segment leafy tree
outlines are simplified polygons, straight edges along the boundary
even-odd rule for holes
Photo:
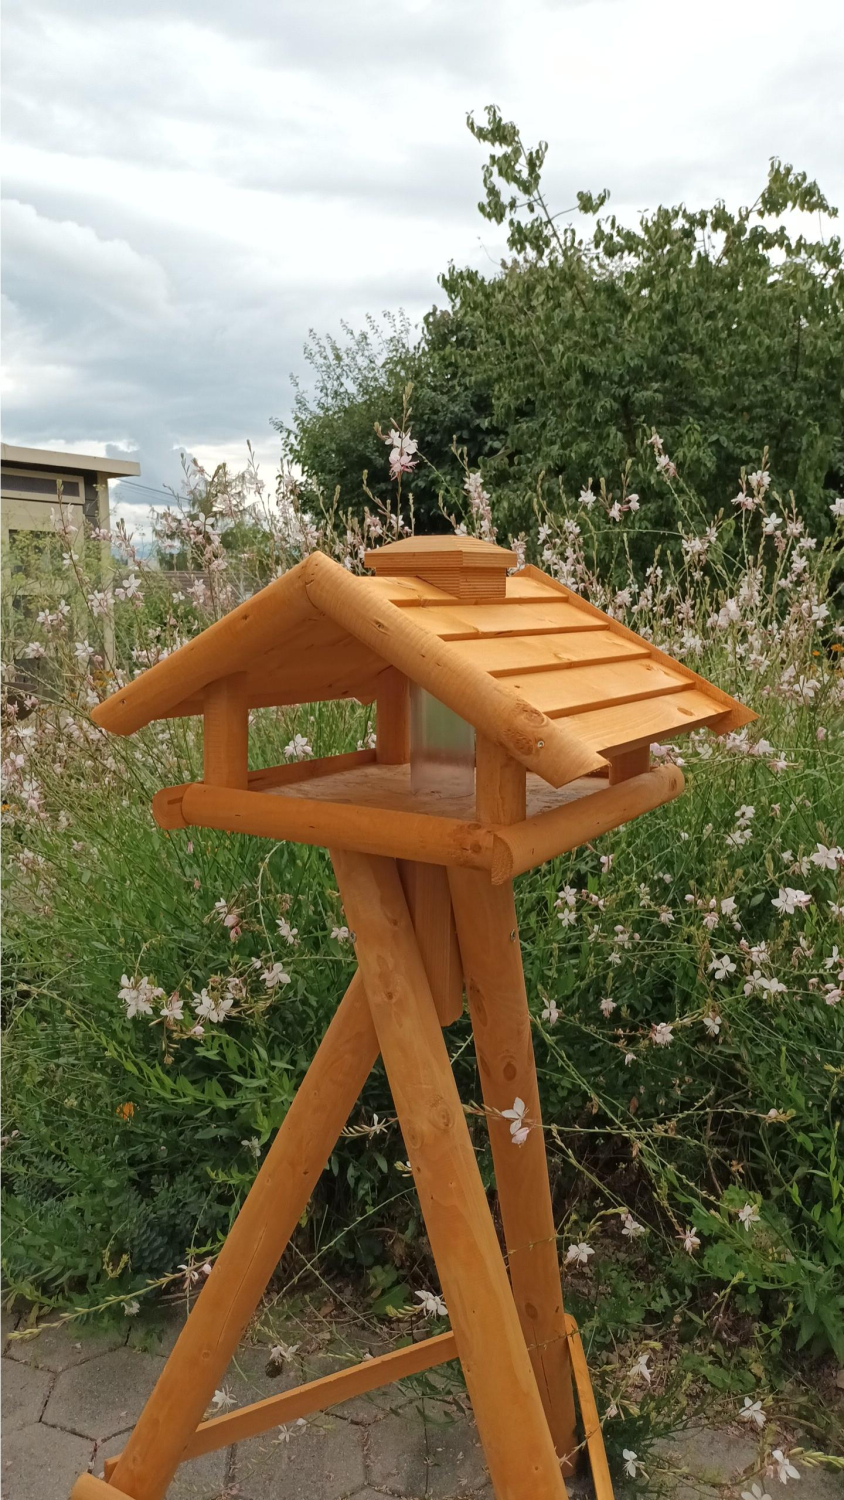
[[[578,194],[578,210],[595,221],[586,238],[551,211],[541,187],[547,144],[526,148],[516,127],[490,105],[483,124],[467,119],[474,138],[491,149],[483,174],[482,215],[505,228],[510,256],[493,276],[451,265],[440,280],[447,302],[427,315],[417,340],[403,318],[349,337],[346,346],[316,338],[309,349],[317,380],[314,394],[298,393],[293,423],[285,433],[290,454],[316,486],[358,510],[363,504],[362,471],[377,498],[386,498],[389,478],[374,423],[400,416],[401,392],[413,382],[413,431],[430,466],[420,465],[412,486],[418,526],[436,525],[438,497],[447,481],[459,489],[461,477],[453,440],[492,489],[499,522],[516,531],[526,525],[538,480],[576,495],[591,475],[617,483],[623,469],[642,498],[641,528],[661,530],[676,527],[671,494],[657,481],[647,440],[655,429],[682,474],[714,514],[732,498],[741,466],[756,467],[768,446],[773,482],[782,493],[793,487],[811,524],[826,528],[828,491],[844,481],[844,279],[840,238],[810,238],[794,226],[796,213],[836,216],[817,184],[788,165],[772,159],[766,186],[753,204],[732,213],[722,201],[705,210],[658,207],[632,228],[601,212],[609,194]]]

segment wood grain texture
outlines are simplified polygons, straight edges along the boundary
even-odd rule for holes
[[[356,949],[376,1030],[497,1500],[564,1500],[565,1488],[505,1271],[436,1012],[394,861],[331,851],[348,922],[356,934]]]
[[[238,672],[209,683],[205,689],[203,699],[203,780],[206,785],[246,789],[248,777],[248,715],[245,672]]]
[[[400,859],[398,866],[402,885],[441,1026],[449,1026],[461,1016],[463,1007],[463,974],[447,873],[445,867]]]
[[[403,674],[390,667],[379,677],[376,701],[376,757],[379,764],[404,764],[410,761],[410,680]]]
[[[527,815],[527,793],[525,769],[494,742],[479,735],[476,739],[476,782],[475,799],[476,813],[479,821],[493,824],[521,822]]]
[[[461,658],[497,677],[517,676],[521,673],[556,671],[566,667],[632,660],[649,657],[646,646],[636,646],[598,627],[535,635],[465,639],[452,642],[452,648]]]
[[[488,1125],[514,1298],[554,1444],[565,1474],[572,1473],[576,1439],[572,1384],[566,1340],[556,1232],[548,1176],[538,1088],[512,884],[494,888],[471,872],[450,871],[449,875],[484,1103],[492,1112]],[[514,1146],[509,1121],[500,1116],[522,1098],[531,1130],[523,1146]]]
[[[356,974],[337,1010],[203,1288],[112,1475],[114,1488],[136,1500],[161,1500],[253,1314],[376,1059],[378,1048],[361,976]]]
[[[589,1459],[595,1500],[613,1500],[613,1487],[605,1450],[600,1418],[594,1396],[586,1358],[576,1321],[567,1315],[565,1320],[573,1372]]]
[[[650,750],[649,745],[644,745],[635,749],[611,758],[609,762],[609,785],[615,785],[634,776],[646,773],[650,767]]]
[[[238,791],[192,784],[183,793],[181,807],[184,820],[191,825],[325,847],[335,846],[367,853],[411,859],[441,865],[466,864],[473,868],[490,869],[493,856],[493,833],[479,824],[419,813],[382,810],[374,817],[372,807],[249,791]]]
[[[456,1342],[453,1333],[447,1332],[338,1371],[249,1405],[202,1422],[188,1444],[183,1457],[185,1461],[257,1435],[272,1428],[329,1408],[397,1381],[441,1365],[457,1358]],[[116,1467],[119,1455],[105,1462],[107,1474]]]
[[[126,1500],[127,1492],[116,1488],[111,1484],[88,1473],[79,1476],[72,1488],[70,1500]]]
[[[725,716],[720,706],[707,694],[690,687],[683,691],[643,701],[617,705],[579,713],[573,722],[582,745],[591,747],[605,759],[661,739],[707,725],[715,732],[720,733]]]
[[[553,722],[501,682],[457,659],[436,636],[416,622],[429,611],[400,609],[371,592],[369,579],[355,578],[320,554],[313,555],[305,585],[309,600],[400,669],[480,731],[500,744],[508,753],[556,787],[587,773],[600,764],[600,757],[585,751],[563,724]],[[469,612],[502,609],[506,615],[535,607],[531,605],[497,606],[464,606]]]
[[[492,869],[492,885],[499,885],[563,852],[567,852],[666,803],[682,793],[685,784],[682,773],[677,766],[662,766],[610,787],[596,780],[597,791],[591,797],[509,827],[501,826],[495,830]]]
[[[647,700],[682,693],[687,686],[686,681],[678,674],[667,670],[647,659],[637,659],[630,661],[572,666],[554,671],[517,675],[505,679],[510,686],[552,719],[592,712],[619,704],[632,703],[645,704]],[[645,718],[648,710],[643,705],[642,714]]]

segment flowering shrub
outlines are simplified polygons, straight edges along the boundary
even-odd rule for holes
[[[637,571],[626,548],[627,528],[643,522],[625,473],[615,491],[584,478],[578,499],[537,497],[535,527],[510,541],[514,549],[757,709],[759,722],[720,741],[702,731],[651,753],[684,766],[688,792],[678,801],[522,878],[517,895],[568,1301],[616,1355],[599,1377],[607,1415],[621,1414],[634,1444],[638,1419],[664,1397],[664,1365],[757,1403],[761,1376],[797,1346],[844,1357],[842,1186],[840,1164],[844,883],[841,631],[828,586],[844,505],[831,503],[833,534],[822,544],[808,533],[794,499],[774,494],[764,458],[706,524],[656,432],[651,461],[677,515],[676,547]],[[202,774],[198,721],[162,720],[127,741],[103,735],[88,718],[92,704],[192,636],[259,583],[319,546],[355,570],[367,545],[408,531],[402,499],[354,518],[304,512],[296,479],[284,472],[269,496],[252,468],[240,477],[191,470],[186,501],[155,521],[160,553],[195,573],[192,584],[146,565],[123,527],[112,534],[115,574],[96,580],[56,520],[66,566],[40,610],[7,596],[5,744],[7,1274],[9,1285],[40,1301],[136,1303],[152,1285],[206,1268],[288,1105],[351,971],[351,940],[323,851],[197,830],[161,834],[148,810],[154,790]],[[289,1283],[301,1252],[374,1268],[387,1262],[430,1286],[423,1232],[385,1082],[377,1070],[281,1273]],[[253,713],[251,750],[254,765],[338,752],[370,742],[370,709],[342,702]],[[495,538],[494,508],[482,474],[467,467],[452,518],[456,528]],[[397,487],[424,461],[405,411],[386,436]],[[479,1095],[464,1019],[447,1033],[466,1100]],[[507,1112],[515,1151],[537,1125],[518,1098]],[[474,1134],[487,1180],[491,1170],[481,1121]],[[416,1299],[440,1315],[441,1299],[426,1289]]]

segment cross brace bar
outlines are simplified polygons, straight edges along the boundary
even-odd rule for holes
[[[363,1362],[201,1423],[188,1443],[183,1455],[184,1461],[257,1435],[275,1426],[295,1420],[455,1359],[458,1355],[454,1333],[447,1332]],[[113,1471],[120,1456],[116,1455],[105,1462],[106,1479]]]

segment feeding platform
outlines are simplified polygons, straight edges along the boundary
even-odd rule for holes
[[[316,553],[94,709],[93,719],[108,731],[129,735],[157,718],[203,717],[203,781],[161,789],[152,806],[163,828],[205,827],[327,847],[332,858],[359,965],[134,1432],[102,1482],[84,1475],[73,1489],[75,1500],[121,1495],[160,1500],[181,1461],[451,1359],[461,1362],[497,1500],[562,1500],[582,1445],[588,1451],[598,1500],[612,1496],[597,1410],[577,1329],[563,1309],[557,1244],[513,895],[515,876],[673,799],[684,789],[679,768],[650,766],[649,744],[705,725],[722,734],[755,717],[731,697],[534,567],[513,573],[515,554],[469,537],[426,537],[391,543],[366,555],[373,577],[358,577]],[[452,1331],[207,1422],[205,1412],[379,1053],[384,1061],[450,1318]],[[249,770],[248,722],[251,709],[344,699],[376,704],[376,747],[343,755]],[[475,1041],[507,1252],[505,1268],[442,1033],[463,1011],[464,989]],[[515,1146],[505,1114],[517,1097],[525,1104],[526,1137]]]

